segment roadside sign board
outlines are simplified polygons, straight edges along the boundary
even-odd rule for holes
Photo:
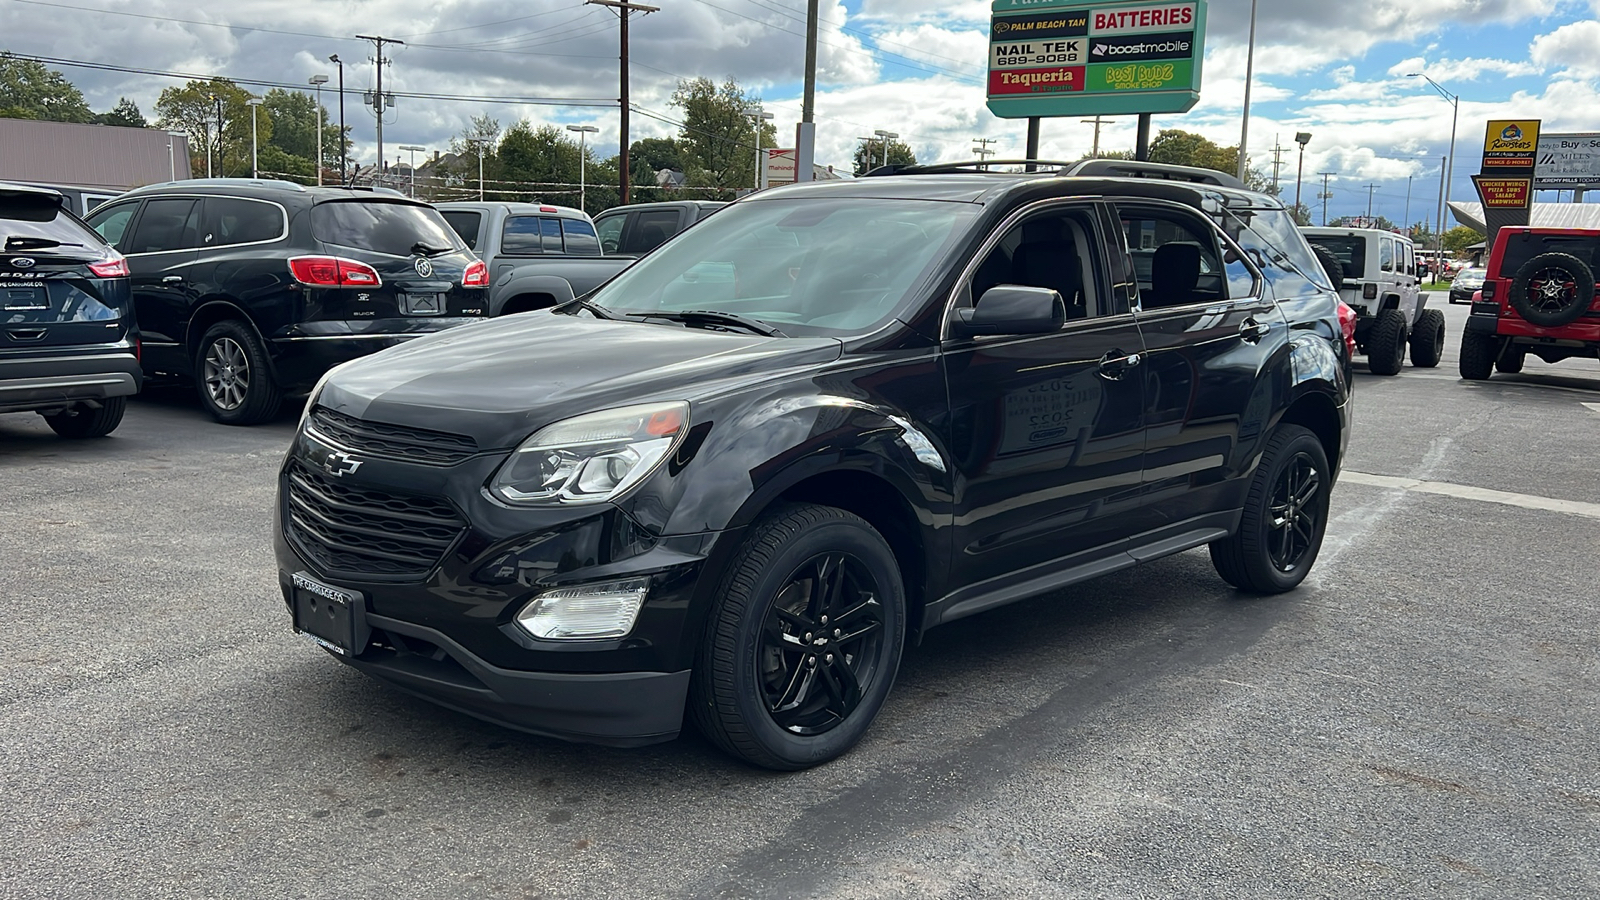
[[[1527,210],[1531,202],[1531,180],[1527,178],[1500,178],[1478,175],[1472,177],[1478,191],[1485,210],[1496,209]]]
[[[1188,112],[1199,100],[1207,1],[1165,2],[1134,0],[993,0],[988,65],[988,109],[1001,118]]]
[[[1600,188],[1600,133],[1547,133],[1539,135],[1535,184],[1535,189],[1577,189]]]
[[[796,176],[796,149],[766,149],[766,176],[765,183],[769,186],[774,186],[794,183]]]
[[[1507,176],[1533,176],[1536,165],[1541,120],[1490,120],[1487,127],[1481,171],[1485,174],[1503,174]]]

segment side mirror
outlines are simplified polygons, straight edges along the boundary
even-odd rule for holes
[[[1065,321],[1065,304],[1059,293],[1051,289],[1011,285],[999,285],[985,292],[974,307],[958,309],[954,329],[964,337],[1050,333],[1059,330]]]

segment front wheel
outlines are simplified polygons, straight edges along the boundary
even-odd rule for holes
[[[757,520],[740,551],[740,559],[724,581],[719,604],[712,614],[693,676],[689,713],[699,729],[723,750],[754,765],[777,770],[797,770],[817,765],[843,754],[861,739],[886,699],[897,672],[905,635],[905,595],[899,568],[889,544],[870,524],[854,515],[830,506],[788,506]]]
[[[1275,594],[1292,590],[1306,578],[1320,550],[1328,517],[1332,472],[1321,443],[1311,431],[1300,426],[1284,425],[1274,432],[1255,472],[1236,534],[1210,544],[1211,559],[1219,576],[1240,590],[1261,594]]]
[[[196,360],[196,384],[202,403],[218,422],[233,425],[254,425],[268,421],[276,416],[282,401],[282,391],[274,381],[267,351],[250,326],[236,320],[225,320],[212,326],[203,336]]]

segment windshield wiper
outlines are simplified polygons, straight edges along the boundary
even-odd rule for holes
[[[9,236],[4,243],[4,252],[49,249],[65,246],[82,247],[82,243],[67,243],[48,238],[28,236]]]
[[[568,301],[560,303],[551,308],[553,312],[565,314],[566,308],[575,306],[588,311],[597,318],[609,320],[617,318],[608,312],[605,308],[591,302],[580,296]]]
[[[419,256],[429,257],[441,255],[450,252],[451,248],[447,247],[443,248],[434,247],[421,242],[417,242],[411,246],[410,252]]]
[[[630,317],[643,318],[657,318],[692,325],[696,324],[730,326],[737,327],[759,335],[771,337],[787,337],[782,331],[760,320],[716,310],[686,310],[678,311],[635,312],[624,314]]]

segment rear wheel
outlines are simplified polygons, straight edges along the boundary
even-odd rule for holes
[[[1526,348],[1515,344],[1507,344],[1498,356],[1495,362],[1495,368],[1498,372],[1506,374],[1516,374],[1521,372],[1524,367],[1527,353]]]
[[[1462,378],[1470,380],[1486,380],[1491,376],[1501,339],[1496,336],[1464,331],[1462,338],[1459,363],[1459,371]]]
[[[103,437],[117,428],[125,413],[126,398],[120,396],[103,400],[98,408],[90,408],[81,404],[65,412],[45,416],[45,420],[51,429],[61,437],[77,439]]]
[[[233,425],[253,425],[268,421],[276,416],[282,402],[282,392],[273,380],[269,358],[264,346],[251,328],[238,320],[225,320],[212,326],[203,336],[195,362],[196,384],[202,403],[218,422]]]
[[[755,765],[778,770],[798,770],[823,763],[846,752],[863,736],[888,695],[898,668],[905,633],[905,599],[900,573],[893,553],[880,534],[861,518],[830,506],[785,507],[758,520],[742,548],[740,560],[724,582],[720,602],[712,614],[693,677],[689,713],[699,729],[723,750]]]
[[[1281,426],[1272,436],[1253,477],[1237,533],[1209,545],[1214,568],[1222,578],[1240,590],[1270,595],[1291,590],[1304,580],[1319,553],[1327,521],[1332,472],[1321,443],[1311,431],[1298,425]]]
[[[1404,362],[1406,350],[1406,320],[1404,314],[1398,310],[1391,309],[1379,312],[1367,338],[1366,345],[1370,372],[1377,375],[1390,376],[1400,372]]]
[[[1446,340],[1446,320],[1441,310],[1424,310],[1420,315],[1409,342],[1410,351],[1413,365],[1422,368],[1434,368],[1439,364]]]

